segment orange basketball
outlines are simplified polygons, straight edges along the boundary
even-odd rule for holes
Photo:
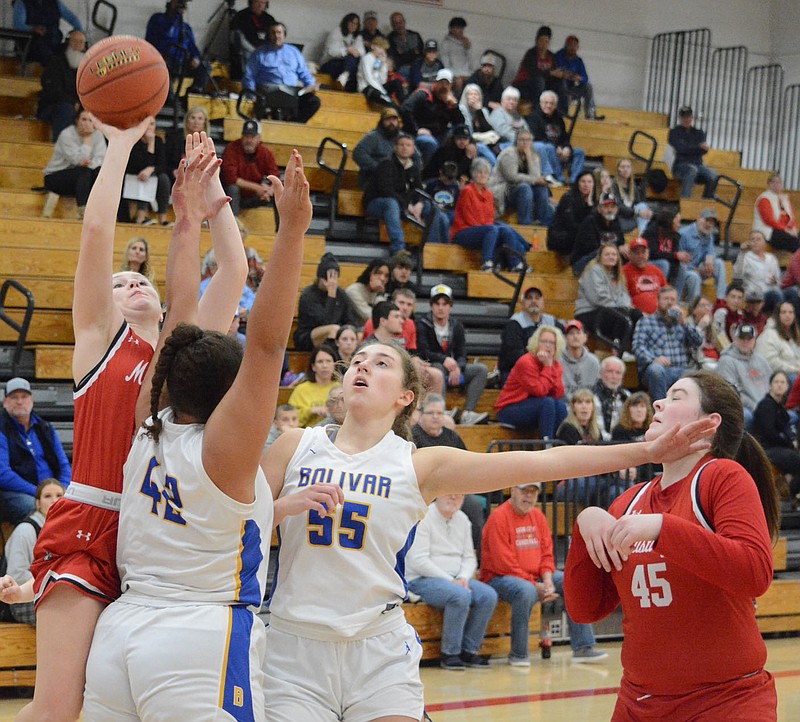
[[[124,35],[117,35],[101,40],[89,48],[77,70],[77,90],[82,106],[91,112],[102,122],[124,129],[135,125],[149,115],[155,116],[161,109],[167,97],[169,85],[169,75],[163,58],[151,44],[140,38]]]

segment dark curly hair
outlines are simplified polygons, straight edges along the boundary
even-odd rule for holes
[[[167,339],[161,351],[152,381],[151,398],[151,421],[144,425],[147,434],[158,443],[162,427],[158,414],[160,399],[165,386],[168,403],[176,414],[189,416],[199,423],[205,423],[233,383],[241,363],[243,352],[238,340],[218,332],[204,331],[195,325],[179,324]]]

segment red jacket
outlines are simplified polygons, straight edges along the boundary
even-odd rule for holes
[[[221,180],[224,187],[235,184],[238,178],[260,184],[266,176],[271,175],[280,176],[279,170],[275,158],[269,149],[262,143],[258,147],[254,155],[246,155],[240,139],[228,144],[223,154],[223,161],[221,169]],[[241,193],[243,197],[250,197],[255,195],[253,191],[242,189]]]
[[[532,397],[542,398],[547,397],[560,398],[564,397],[563,374],[562,364],[555,360],[552,366],[544,366],[533,354],[526,352],[514,365],[495,405],[496,412],[511,404],[518,403]]]
[[[455,209],[455,215],[450,232],[450,238],[453,239],[456,233],[469,227],[484,225],[493,225],[495,211],[493,195],[487,188],[480,192],[475,185],[470,183],[461,190]]]
[[[647,315],[655,313],[657,309],[658,293],[661,288],[667,285],[667,281],[662,271],[653,264],[647,264],[642,270],[630,263],[626,263],[622,268],[626,281],[627,289],[633,305]]]
[[[481,564],[479,580],[486,583],[496,576],[514,576],[533,582],[539,580],[543,573],[555,571],[552,535],[546,518],[540,510],[534,507],[524,516],[516,513],[509,500],[491,513],[483,529],[481,541]]]

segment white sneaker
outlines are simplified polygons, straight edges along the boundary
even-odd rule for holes
[[[605,652],[600,651],[592,647],[586,647],[573,651],[572,661],[576,663],[596,663],[605,660],[609,655]]]
[[[625,351],[622,355],[622,360],[627,363],[631,363],[636,361],[637,360],[636,356],[629,352]]]
[[[543,177],[546,183],[552,187],[561,187],[565,184],[560,181],[554,176],[552,174],[548,174]]]
[[[530,659],[526,657],[527,658],[522,658],[509,655],[508,660],[509,665],[515,667],[520,667],[529,668],[531,665]]]
[[[459,421],[459,425],[463,425],[467,426],[479,424],[488,417],[488,413],[485,412],[481,413],[468,410],[464,410],[461,415]]]

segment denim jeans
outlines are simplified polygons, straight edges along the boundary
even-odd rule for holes
[[[484,143],[478,142],[476,144],[477,152],[478,156],[486,159],[493,167],[496,163],[496,156],[489,147],[489,146]]]
[[[415,145],[422,158],[422,166],[423,168],[427,167],[435,152],[439,148],[439,143],[436,138],[431,135],[417,135],[415,138]]]
[[[703,197],[709,199],[714,197],[719,177],[719,175],[714,169],[704,165],[702,162],[697,164],[682,162],[677,162],[673,165],[672,172],[673,177],[681,181],[681,198],[691,198],[693,186],[697,183],[704,185]]]
[[[538,152],[542,159],[542,173],[546,176],[545,163],[552,169],[552,173],[556,176],[558,180],[563,180],[563,166],[557,154],[555,145],[545,142],[534,141],[534,148]],[[585,153],[583,149],[573,147],[571,156],[570,175],[569,182],[574,183],[580,173],[583,169],[585,162]]]
[[[496,223],[492,225],[481,225],[469,227],[457,232],[453,238],[453,242],[465,248],[481,250],[483,263],[491,261],[495,258],[497,248],[506,246],[525,254],[529,245],[519,233],[506,224]]]
[[[368,216],[382,219],[385,223],[390,240],[390,255],[391,255],[406,248],[401,219],[401,210],[399,202],[395,199],[390,197],[379,197],[371,200],[364,210]]]
[[[668,282],[675,288],[679,299],[683,299],[687,297],[691,294],[698,298],[700,294],[700,280],[696,273],[692,279],[689,274],[687,265],[683,263],[678,262],[673,265],[668,259],[661,259],[651,259],[649,262],[655,265],[661,270]],[[671,269],[675,269],[671,276]]]
[[[714,258],[714,264],[713,277],[715,281],[715,290],[716,298],[719,300],[724,298],[727,285],[727,273],[724,262],[719,258]],[[702,286],[703,275],[699,266],[687,270],[689,275],[693,274],[698,277],[699,287]],[[690,296],[688,289],[686,295],[687,303],[690,304],[697,298],[699,298],[700,292],[699,288],[697,295]]]
[[[21,492],[7,491],[0,491],[0,520],[15,524],[26,517],[35,510],[35,500],[33,495]]]
[[[409,589],[420,596],[423,602],[432,607],[443,609],[443,624],[441,642],[441,654],[445,656],[458,655],[462,652],[477,654],[482,646],[486,629],[496,606],[498,599],[498,594],[492,587],[474,579],[469,580],[469,590],[451,580],[428,577],[420,577],[409,582]]]
[[[686,370],[684,367],[667,367],[652,361],[641,376],[644,380],[645,384],[649,391],[650,396],[653,401],[665,399],[668,388],[680,378]]]
[[[528,429],[538,425],[539,432],[542,437],[554,438],[556,430],[567,415],[567,409],[566,404],[562,398],[557,399],[550,397],[529,397],[529,398],[502,408],[497,414],[497,418],[501,423],[510,425],[518,429]]]
[[[489,583],[497,592],[499,599],[510,604],[512,609],[511,630],[511,656],[523,659],[528,657],[530,615],[534,605],[539,601],[537,589],[533,583],[515,576],[499,576],[491,579]],[[572,651],[595,646],[595,641],[592,625],[575,623],[567,614]],[[563,597],[563,572],[556,570],[553,574],[553,582],[557,592]]]
[[[507,191],[506,200],[509,206],[516,209],[519,225],[533,225],[535,218],[542,226],[550,226],[555,213],[553,206],[549,203],[550,192],[547,186],[534,186],[527,183],[521,183]]]

